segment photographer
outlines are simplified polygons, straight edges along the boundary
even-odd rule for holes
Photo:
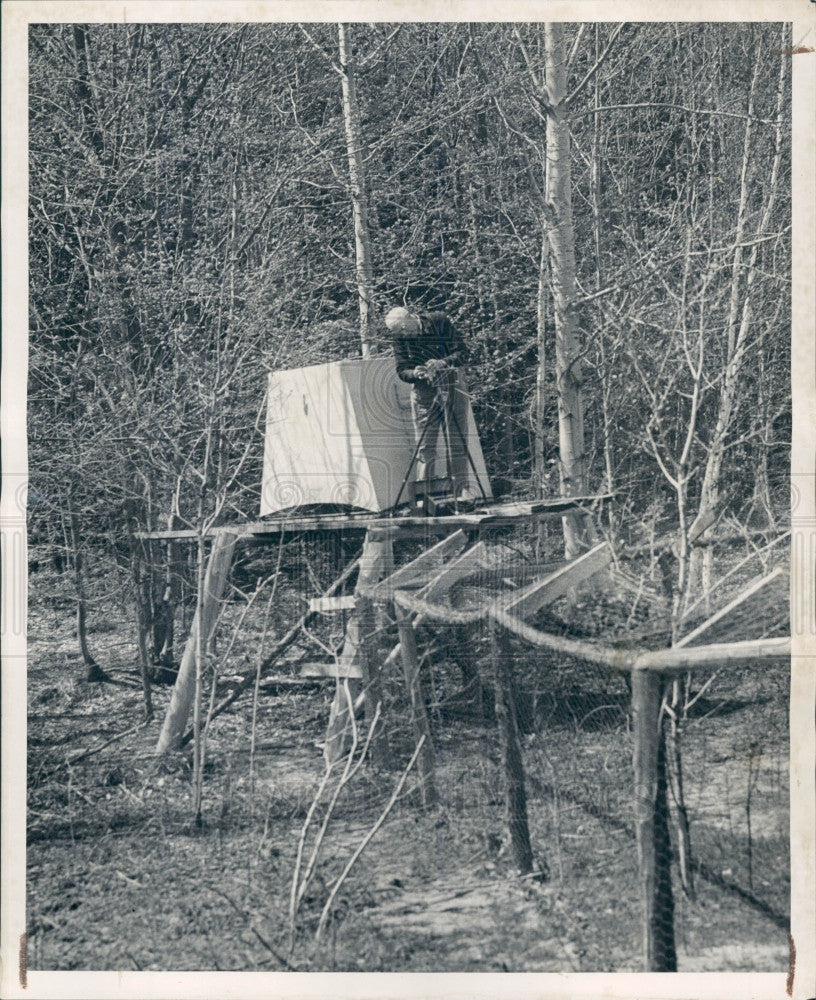
[[[464,380],[459,370],[467,360],[467,350],[464,340],[444,313],[415,314],[403,307],[395,307],[385,316],[385,323],[391,334],[398,378],[412,385],[411,398],[415,440],[419,444],[415,474],[407,484],[409,504],[417,505],[417,483],[426,498],[430,496],[433,478],[439,427],[443,430],[449,453],[448,476],[457,502],[472,503],[476,498],[468,486],[468,464],[466,442],[463,438],[467,428],[468,411]]]

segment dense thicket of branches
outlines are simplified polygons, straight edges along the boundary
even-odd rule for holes
[[[336,25],[135,25],[32,25],[30,30],[31,336],[29,407],[32,528],[51,533],[59,525],[125,561],[127,530],[138,527],[254,516],[258,511],[262,438],[256,427],[266,371],[359,354],[360,315]],[[790,105],[786,30],[780,25],[687,24],[565,25],[566,77],[577,295],[573,306],[585,407],[587,487],[616,490],[615,527],[666,523],[682,536],[723,515],[766,524],[785,510],[789,431]],[[547,202],[547,86],[544,25],[384,24],[352,26],[371,257],[375,352],[386,348],[381,316],[396,301],[446,309],[465,334],[472,352],[471,383],[489,469],[522,491],[557,490],[558,447],[553,313],[546,236],[553,206]]]

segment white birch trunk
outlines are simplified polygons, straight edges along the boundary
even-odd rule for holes
[[[371,260],[367,208],[367,198],[359,108],[357,102],[354,57],[349,25],[341,23],[339,27],[339,43],[343,101],[343,110],[349,170],[350,188],[355,235],[356,270],[359,304],[362,357],[367,358],[371,352],[371,314],[373,303],[373,274]]]
[[[546,473],[545,458],[545,434],[544,430],[546,399],[547,373],[546,362],[547,275],[548,265],[548,237],[545,229],[542,239],[537,294],[537,362],[534,413],[534,469],[535,483],[538,496],[544,497],[546,489],[545,482]]]
[[[550,108],[547,119],[546,152],[547,172],[545,197],[549,209],[547,223],[555,328],[561,491],[563,496],[581,495],[586,489],[584,437],[584,416],[579,337],[575,312],[576,284],[576,265],[571,193],[570,135],[565,116],[565,104],[567,79],[563,26],[559,23],[546,23],[545,28],[545,58],[547,98]],[[586,534],[585,519],[581,515],[564,517],[565,552],[567,559],[572,558],[584,548]]]

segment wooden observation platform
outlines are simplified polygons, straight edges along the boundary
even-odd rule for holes
[[[411,413],[410,387],[397,378],[394,357],[352,359],[269,374],[268,382],[260,521],[195,529],[143,532],[136,536],[145,543],[209,541],[210,551],[197,611],[183,654],[171,703],[157,748],[161,753],[182,741],[194,693],[197,654],[211,642],[236,544],[280,542],[307,534],[363,535],[360,559],[342,572],[337,588],[357,569],[354,609],[347,624],[344,647],[337,663],[322,665],[318,675],[337,678],[338,688],[329,728],[326,752],[331,760],[343,752],[348,714],[340,679],[362,681],[369,718],[375,706],[377,672],[367,664],[368,589],[394,573],[394,542],[424,540],[429,546],[453,535],[472,541],[486,530],[508,528],[545,519],[588,515],[609,497],[577,497],[495,504],[469,399],[460,378],[448,391],[464,393],[465,423],[455,427],[468,458],[466,481],[458,485],[483,499],[477,510],[446,512],[429,516],[404,516],[396,509],[410,479],[416,479],[417,450]],[[453,486],[450,464],[452,427],[441,419],[445,395],[441,395],[439,427],[428,427],[435,436],[435,464],[424,486],[431,492],[424,502],[431,507],[435,496]],[[319,596],[325,608],[332,606],[332,591]],[[306,624],[304,618],[294,626],[293,639]]]
[[[432,516],[397,516],[363,512],[302,514],[297,511],[275,515],[263,520],[244,523],[214,526],[204,532],[204,537],[213,538],[225,533],[244,539],[262,542],[266,539],[278,539],[280,535],[329,532],[363,532],[379,538],[422,537],[447,534],[458,530],[477,531],[517,525],[526,521],[558,518],[571,513],[590,513],[611,499],[611,494],[561,498],[487,505],[473,511]],[[194,541],[199,533],[193,529],[138,532],[135,537],[142,539]]]

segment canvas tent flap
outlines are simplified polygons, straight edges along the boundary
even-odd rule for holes
[[[353,359],[269,374],[268,382],[261,510],[261,516],[305,505],[342,504],[377,513],[394,506],[410,465],[415,444],[410,401],[410,386],[397,379],[393,357]],[[490,498],[489,484],[472,414],[468,406],[468,447],[482,485]],[[441,443],[437,450],[437,476],[444,476],[444,448]],[[480,492],[473,470],[469,470],[472,488]]]

